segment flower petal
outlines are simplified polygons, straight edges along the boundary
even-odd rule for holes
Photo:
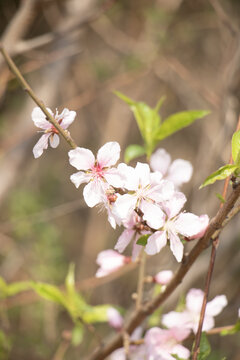
[[[56,148],[59,144],[60,140],[58,135],[56,134],[51,134],[50,138],[48,139],[51,141],[49,141],[52,148]]]
[[[68,154],[69,156],[69,161],[72,166],[79,170],[87,170],[91,169],[94,165],[95,161],[95,158],[93,154],[89,149],[77,147],[76,149],[72,150],[70,150]]]
[[[86,203],[89,207],[93,207],[99,203],[102,202],[105,195],[101,184],[101,181],[97,180],[92,180],[94,181],[90,181],[84,188],[83,193],[84,199]]]
[[[46,133],[48,134],[43,134],[33,148],[33,154],[35,158],[39,158],[42,154],[44,149],[47,149],[48,147],[48,139],[51,134],[52,133]]]
[[[193,168],[190,162],[182,159],[178,159],[174,161],[173,162],[168,171],[167,179],[173,182],[176,187],[179,187],[184,183],[188,182],[191,178],[193,170]]]
[[[201,226],[201,230],[196,234],[190,237],[190,239],[193,239],[200,238],[204,235],[209,223],[209,218],[207,214],[203,214],[198,217],[199,223],[200,228]]]
[[[155,281],[159,284],[164,285],[166,285],[168,283],[169,283],[173,276],[173,272],[170,270],[164,270],[159,272],[154,276]]]
[[[126,220],[128,217],[130,213],[130,211],[133,211],[135,207],[137,199],[136,196],[128,194],[124,194],[124,195],[118,197],[112,208],[114,214],[118,217],[124,220]]]
[[[88,174],[85,173],[81,171],[76,173],[75,173],[70,176],[70,179],[76,187],[77,189],[82,183],[89,182],[91,178],[91,176],[92,175]]]
[[[52,127],[52,125],[48,120],[47,122],[46,116],[43,112],[39,107],[35,107],[32,112],[31,116],[33,121],[35,125],[36,126],[42,129],[46,130]],[[53,115],[52,111],[48,108],[47,109],[52,116],[54,116]]]
[[[69,111],[69,109],[65,108],[64,109],[60,115],[58,115],[57,119],[63,129],[67,129],[72,123],[74,120],[76,116],[76,112],[74,111]],[[61,118],[63,120],[60,122]]]
[[[155,171],[159,171],[164,175],[165,175],[170,165],[171,161],[171,157],[163,148],[159,149],[151,156],[150,161],[150,165],[154,172]]]
[[[174,222],[175,226],[177,232],[187,237],[191,237],[201,232],[202,230],[202,223],[201,219],[197,216],[191,213],[180,213],[180,214]]]
[[[168,232],[170,243],[170,248],[173,253],[173,254],[178,262],[180,262],[182,259],[183,255],[183,251],[184,247],[181,241],[177,235],[174,232],[170,231]]]
[[[116,329],[121,329],[123,325],[123,319],[119,312],[115,308],[111,307],[110,306],[107,310],[107,316],[108,322],[110,326]]]
[[[204,294],[202,290],[193,288],[192,290],[191,288],[186,297],[186,308],[191,312],[196,314],[200,314],[201,309],[203,301]]]
[[[164,213],[159,206],[149,202],[142,200],[139,206],[139,207],[142,211],[144,215],[143,214],[143,219],[146,221],[149,226],[155,229],[158,229],[162,227],[164,223],[165,219],[165,215]]]
[[[141,187],[145,187],[150,184],[150,169],[148,164],[137,162],[137,164],[135,168],[136,176],[137,176],[139,180],[139,185],[140,183]]]
[[[109,184],[115,187],[123,187],[124,185],[124,181],[125,179],[123,175],[118,169],[114,168],[109,168],[111,169],[106,169],[104,172],[104,177]]]
[[[187,199],[186,199],[185,195],[181,192],[175,192],[173,196],[162,204],[165,212],[167,213],[169,219],[170,219],[176,216],[180,211],[184,205]]]
[[[191,353],[190,352],[187,348],[180,344],[176,344],[178,345],[174,345],[171,350],[171,354],[177,355],[179,358],[184,359],[189,359]]]
[[[160,252],[163,247],[167,244],[167,240],[166,233],[165,231],[158,231],[156,232],[148,238],[148,240],[145,250],[148,255],[154,255]]]
[[[131,241],[134,235],[135,231],[130,229],[125,229],[119,237],[115,246],[114,249],[122,253]]]
[[[206,314],[211,316],[215,316],[219,314],[227,304],[228,303],[227,299],[225,295],[218,295],[220,296],[216,296],[214,299],[207,303],[206,310]]]
[[[101,168],[113,166],[119,160],[120,154],[120,145],[116,142],[108,142],[99,149],[97,155],[97,159],[98,163],[101,167]]]

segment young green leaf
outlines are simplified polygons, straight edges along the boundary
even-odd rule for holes
[[[126,148],[124,156],[124,160],[127,164],[132,160],[145,154],[146,152],[143,146],[132,144],[134,145],[130,145]]]
[[[240,166],[240,130],[236,132],[235,132],[232,137],[232,156],[235,164]]]
[[[165,119],[160,128],[155,134],[155,139],[158,141],[162,140],[176,132],[188,126],[194,122],[196,120],[204,117],[210,113],[209,111],[199,110],[190,110],[192,111],[187,111],[179,112],[169,116],[167,119]]]
[[[31,287],[31,282],[28,281],[16,282],[9,284],[6,283],[3,278],[0,277],[0,298],[4,298],[9,296],[13,296],[19,293],[30,289]]]
[[[222,180],[226,178],[232,174],[238,167],[237,165],[233,165],[229,164],[220,168],[215,172],[208,176],[200,187],[200,189],[206,186],[214,183],[218,180]]]
[[[220,334],[222,336],[223,336],[235,334],[235,333],[240,332],[240,320],[236,322],[235,326],[231,327],[233,328],[222,330]]]
[[[208,340],[205,332],[203,332],[201,336],[200,344],[199,349],[199,351],[198,360],[205,360],[211,352],[211,347]]]
[[[107,310],[111,307],[113,307],[110,305],[100,305],[96,306],[89,306],[89,308],[83,313],[82,318],[84,322],[89,323],[104,322],[108,321],[107,312]]]
[[[221,194],[217,193],[216,192],[216,196],[220,201],[221,203],[225,203],[226,201]]]
[[[62,305],[67,309],[68,307],[67,301],[65,295],[55,286],[50,284],[37,282],[31,282],[31,286],[33,290],[35,290],[38,295],[45,299],[58,303]]]
[[[74,274],[75,266],[72,262],[69,267],[68,273],[66,277],[65,282],[66,287],[68,296],[71,297],[75,294],[75,278]]]
[[[83,330],[83,325],[81,324],[76,324],[74,328],[73,327],[72,336],[72,344],[73,346],[77,346],[80,345],[83,339],[84,329]]]
[[[148,238],[149,238],[150,234],[145,234],[147,235],[142,235],[137,241],[136,243],[139,245],[144,246],[146,246]]]

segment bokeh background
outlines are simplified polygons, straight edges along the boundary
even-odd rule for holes
[[[163,94],[167,98],[160,112],[163,117],[178,111],[190,109],[211,110],[211,115],[160,143],[171,154],[172,159],[181,158],[191,161],[194,167],[193,179],[183,189],[188,198],[186,209],[199,215],[206,213],[212,218],[220,205],[215,193],[222,192],[223,183],[198,191],[199,186],[209,174],[229,161],[231,136],[236,126],[239,114],[240,86],[240,2],[236,0],[109,0],[0,0],[0,24],[1,40],[37,94],[49,108],[61,110],[66,107],[77,112],[77,118],[69,130],[79,146],[90,148],[94,152],[107,141],[119,141],[123,152],[129,143],[141,143],[141,138],[130,109],[112,93],[116,89],[136,100],[142,100],[153,107]],[[0,275],[8,282],[32,279],[62,285],[71,262],[75,263],[77,285],[91,304],[109,303],[128,308],[134,305],[130,295],[136,290],[136,270],[131,270],[119,278],[94,281],[97,254],[104,249],[113,248],[121,229],[113,230],[107,221],[106,214],[100,208],[88,209],[83,200],[81,189],[77,190],[68,178],[76,170],[69,165],[67,152],[70,148],[62,141],[57,150],[49,149],[37,160],[33,159],[32,148],[40,136],[31,119],[31,112],[35,104],[20,87],[0,56],[0,135],[1,147],[0,170]],[[56,305],[40,299],[30,291],[0,303],[0,359],[37,360],[83,359],[97,345],[87,333],[81,346],[75,347],[62,335],[71,330],[73,325],[66,312]],[[222,234],[209,298],[225,293],[230,304],[216,320],[218,327],[235,323],[240,302],[240,261],[239,222],[236,218]],[[210,248],[197,261],[182,284],[164,306],[164,312],[174,308],[180,296],[191,287],[203,288],[210,254]],[[209,360],[217,360],[225,356],[229,360],[240,359],[239,334],[223,337],[215,335],[210,339],[213,350]],[[147,263],[149,275],[163,269],[177,269],[177,264],[167,249]],[[107,325],[98,325],[97,329],[103,334],[110,334]]]

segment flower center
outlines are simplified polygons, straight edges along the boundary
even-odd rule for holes
[[[97,163],[93,166],[92,171],[92,173],[93,177],[99,178],[103,178],[104,176],[104,171],[101,166]]]

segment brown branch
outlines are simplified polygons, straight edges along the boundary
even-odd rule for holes
[[[216,230],[220,229],[224,221],[227,217],[240,195],[240,184],[237,184],[230,194],[228,198],[216,215],[211,221],[203,237],[198,242],[188,255],[184,259],[179,269],[163,293],[160,294],[152,300],[143,305],[139,310],[134,312],[127,323],[124,329],[130,336],[136,327],[140,325],[145,318],[153,313],[172,293],[182,281],[184,277],[200,254],[208,247],[212,237]],[[101,348],[97,349],[89,358],[89,360],[103,360],[116,349],[122,346],[123,343],[121,334],[115,336],[113,340]]]
[[[211,281],[215,262],[217,250],[219,243],[219,238],[218,236],[213,240],[212,245],[212,247],[209,265],[207,274],[203,301],[200,314],[199,322],[194,344],[192,360],[197,360],[199,349],[201,337],[202,330],[205,314]],[[224,199],[226,198],[227,190],[228,185],[231,177],[227,177],[224,183],[224,187],[223,189],[222,196]],[[236,131],[238,131],[240,127],[240,117],[239,115],[238,125],[237,123]],[[229,163],[232,164],[233,160],[232,156],[231,154]],[[224,206],[221,202],[220,209]]]

